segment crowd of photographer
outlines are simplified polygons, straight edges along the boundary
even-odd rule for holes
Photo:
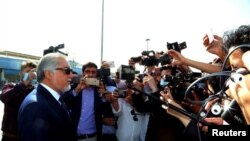
[[[224,33],[223,39],[215,35],[213,41],[209,43],[207,35],[204,38],[204,44],[208,52],[219,56],[212,62],[207,64],[186,58],[180,53],[182,49],[171,49],[166,53],[154,53],[154,51],[143,51],[141,56],[137,57],[132,57],[130,61],[144,65],[146,69],[143,74],[139,74],[133,80],[133,75],[130,75],[133,69],[126,68],[126,66],[122,67],[120,72],[124,72],[126,75],[122,74],[121,77],[129,82],[129,88],[134,91],[133,101],[132,106],[141,114],[149,115],[149,118],[145,140],[149,139],[162,140],[173,140],[180,140],[179,135],[184,135],[181,137],[188,137],[193,140],[206,140],[207,129],[207,125],[248,125],[249,114],[247,109],[248,101],[248,95],[245,96],[245,93],[249,93],[248,79],[248,62],[247,62],[250,38],[249,39],[250,29],[247,24],[236,29]],[[206,74],[205,76],[199,73],[190,72],[189,66],[199,69]],[[172,116],[178,118],[183,124],[185,128],[178,126],[178,121],[171,120]],[[168,114],[162,114],[160,111],[162,105]],[[171,126],[173,122],[175,126],[170,128],[169,132],[167,128]],[[162,67],[158,67],[158,63],[161,63]],[[244,97],[237,95],[243,93]],[[160,99],[160,95],[165,98]],[[170,116],[161,120],[165,116]],[[167,126],[163,126],[166,121]],[[141,96],[141,100],[137,98]]]
[[[186,92],[186,97],[189,91],[193,101],[189,103],[193,106],[193,104],[200,105],[199,110],[197,114],[199,120],[194,122],[195,120],[183,114],[177,112],[166,106],[164,106],[168,113],[180,119],[187,128],[188,130],[188,135],[196,136],[198,140],[206,140],[207,129],[202,129],[202,125],[201,121],[206,121],[205,125],[208,124],[231,125],[241,127],[243,127],[239,125],[248,125],[249,115],[246,109],[249,109],[248,105],[249,103],[249,82],[248,78],[249,70],[249,62],[245,59],[249,60],[250,26],[248,25],[244,25],[234,30],[227,31],[223,36],[223,41],[216,35],[213,42],[209,44],[208,42],[208,38],[204,37],[204,44],[207,48],[208,52],[215,54],[219,57],[220,61],[219,63],[208,65],[202,65],[202,63],[191,60],[184,57],[180,54],[174,51],[169,51],[170,55],[171,55],[177,60],[177,64],[183,64],[192,66],[200,69],[203,71],[212,73],[209,78],[205,77],[196,83],[201,85],[200,81],[206,85],[208,91],[199,92],[197,88],[193,89],[189,89],[191,85]],[[167,93],[162,93],[162,95],[167,102],[187,111],[185,108],[172,97],[172,92],[168,89]],[[189,132],[195,127],[194,123],[200,123],[201,130],[205,130],[205,132]],[[206,94],[206,92],[208,96],[203,100],[203,102],[201,98],[196,99],[197,96]],[[214,85],[211,81],[212,76],[214,81],[218,81],[217,86],[221,86],[219,88]],[[215,70],[221,70],[219,72]]]
[[[3,88],[0,98],[5,104],[5,111],[2,128],[3,132],[3,141],[51,140],[106,141],[179,141],[184,140],[203,141],[208,140],[208,129],[210,125],[250,125],[250,110],[249,106],[250,92],[250,25],[242,25],[236,29],[225,32],[222,38],[216,35],[211,41],[206,34],[203,39],[203,43],[206,48],[207,52],[214,54],[218,57],[210,63],[204,63],[187,58],[181,54],[181,51],[187,47],[185,42],[179,43],[167,43],[167,52],[143,51],[140,56],[128,58],[128,65],[122,65],[118,68],[114,78],[111,78],[110,65],[107,61],[103,61],[99,70],[95,63],[89,62],[82,66],[82,74],[73,74],[68,63],[66,62],[64,57],[52,53],[44,56],[37,66],[23,66],[20,83],[7,88],[8,84]],[[138,72],[135,63],[145,67],[143,72]],[[42,92],[52,96],[46,102]],[[34,69],[36,68],[38,85],[34,80],[36,76]],[[201,70],[199,72],[193,72],[190,67]],[[61,113],[52,111],[59,108]],[[58,101],[52,102],[53,97]],[[59,124],[66,121],[66,125]],[[6,129],[13,126],[12,130]],[[18,106],[12,106],[14,102]],[[12,101],[11,97],[17,98]],[[57,107],[60,104],[62,108]],[[69,129],[72,129],[68,135]],[[33,97],[37,97],[35,101]],[[38,102],[45,102],[42,104]]]

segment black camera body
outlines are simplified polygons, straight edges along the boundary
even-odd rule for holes
[[[143,60],[142,65],[147,66],[158,66],[159,62],[159,58],[158,60],[155,56],[149,56]]]
[[[183,43],[178,44],[178,42],[171,43],[167,42],[167,48],[168,50],[173,49],[179,52],[182,52],[180,51],[184,49],[187,48],[186,42],[181,42]]]
[[[169,86],[171,90],[173,98],[178,101],[182,101],[183,100],[185,96],[185,92],[187,88],[190,84],[196,80],[201,77],[201,73],[195,72],[187,73],[183,73],[179,72],[174,75],[166,75],[162,77],[163,81],[166,82],[167,82],[167,86]],[[164,85],[163,87],[165,87]]]
[[[231,125],[236,125],[236,126],[240,124],[246,124],[245,120],[244,119],[242,112],[237,102],[235,101],[237,100],[232,100],[229,105],[228,107],[229,107],[228,109],[224,110],[221,116],[225,121]]]
[[[97,69],[97,77],[102,78],[112,75],[111,74],[110,68],[99,68],[101,69]]]
[[[167,54],[163,54],[159,59],[159,61],[158,61],[161,65],[162,66],[169,64],[171,64],[172,60],[172,58]]]
[[[136,57],[132,57],[129,59],[131,59],[136,63],[140,63],[140,65],[149,66],[156,66],[154,65],[158,66],[159,62],[159,58],[158,60],[155,56],[155,52],[152,50],[150,51],[142,51],[141,56]]]
[[[141,55],[146,56],[154,56],[155,54],[156,53],[152,50],[148,51],[143,50],[145,51],[142,51]]]
[[[133,62],[138,63],[142,61],[142,59],[143,61],[142,56],[137,56],[139,57],[131,57],[130,59],[134,60],[133,61]]]
[[[171,75],[167,75],[163,76],[163,80],[166,82],[169,82],[169,85],[174,86],[179,85],[177,84],[187,82],[191,83],[196,80],[202,76],[202,74],[198,72],[192,72],[190,73],[177,73],[173,76]]]
[[[121,65],[118,69],[119,79],[126,80],[127,82],[131,82],[135,79],[135,75],[136,73],[135,68],[131,67],[133,66]]]

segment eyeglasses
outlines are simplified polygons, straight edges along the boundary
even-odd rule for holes
[[[132,116],[133,114],[133,119],[134,121],[138,121],[137,115],[133,109],[132,109],[130,113],[131,113]]]
[[[56,68],[56,70],[60,70],[64,72],[65,74],[69,75],[72,71],[73,70],[67,67],[64,68]]]

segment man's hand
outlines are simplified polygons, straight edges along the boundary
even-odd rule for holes
[[[153,77],[149,74],[147,74],[143,79],[143,83],[144,85],[148,85],[152,91],[152,93],[154,93],[158,91],[158,88],[155,80],[154,77]]]
[[[86,81],[87,76],[83,76],[85,77],[81,78],[79,83],[75,89],[75,91],[77,94],[81,92],[79,91],[81,91],[86,88],[90,86],[88,84],[87,86],[85,79]]]
[[[172,62],[172,66],[181,65],[186,65],[186,62],[184,61],[188,60],[180,53],[179,52],[172,49],[168,51],[168,54],[173,58]]]
[[[31,86],[32,84],[32,80],[37,78],[37,74],[36,74],[35,70],[31,70],[31,71],[25,74],[25,75],[29,75],[27,77],[27,79],[23,80],[24,85],[27,86]]]

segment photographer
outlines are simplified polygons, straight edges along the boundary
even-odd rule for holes
[[[213,39],[209,39],[208,35],[206,34],[203,38],[203,44],[205,48],[206,46],[206,51],[217,56],[218,57],[214,59],[211,63],[212,64],[216,64],[220,66],[222,65],[223,61],[224,61],[227,54],[227,52],[223,46],[223,39],[221,37],[217,35],[213,35]],[[213,41],[210,41],[211,40]]]
[[[110,67],[111,67],[108,61],[103,61],[101,65],[100,69],[98,69],[98,73],[97,77],[99,77],[104,84],[108,86],[116,86],[115,81],[111,78],[110,74],[111,75]]]
[[[3,86],[2,92],[0,95],[0,99],[4,104],[4,112],[2,124],[2,132],[3,132],[2,136],[2,140],[5,141],[5,140],[10,141],[8,140],[14,141],[18,141],[19,139],[18,135],[17,134],[17,117],[19,108],[22,102],[27,95],[34,89],[36,82],[36,69],[37,65],[33,62],[27,61],[28,62],[23,62],[20,67],[20,74],[19,72],[20,77],[20,81],[16,84],[12,83],[8,83]]]
[[[113,105],[113,107],[117,108],[117,97],[112,94],[116,91],[116,87],[112,86],[107,86],[103,85],[105,92],[102,92],[103,101],[102,108],[102,119],[103,123],[102,132],[102,141],[117,141],[116,135],[117,123],[117,118],[114,114],[112,110],[112,106],[110,105]]]
[[[63,95],[64,100],[69,108],[71,109],[71,116],[75,131],[76,132],[78,136],[78,140],[85,140],[89,139],[97,141],[101,140],[102,134],[102,106],[103,102],[102,99],[102,95],[98,92],[99,88],[98,88],[100,83],[98,79],[97,78],[97,66],[96,64],[92,62],[88,62],[82,66],[82,77],[76,87],[69,91]]]
[[[207,138],[208,127],[207,124],[216,125],[223,125],[224,123],[223,119],[222,118],[214,117],[207,117],[199,121],[199,119],[195,119],[198,117],[195,117],[188,111],[184,108],[180,102],[178,102],[173,98],[172,93],[169,87],[166,87],[165,90],[160,92],[162,97],[160,98],[163,100],[167,102],[168,103],[168,107],[167,105],[162,105],[162,108],[166,110],[166,112],[175,117],[179,119],[184,126],[185,127],[182,132],[182,140],[186,139],[196,141],[205,141],[209,140]],[[208,106],[212,106],[215,102],[215,100],[212,101],[207,103],[206,106],[208,109]],[[181,112],[176,110],[169,106],[170,105],[174,107],[187,113],[187,115]]]
[[[179,140],[180,135],[182,126],[180,122],[174,117],[168,114],[161,108],[161,104],[160,102],[155,100],[155,98],[160,98],[160,90],[162,89],[160,85],[161,77],[161,68],[159,67],[155,67],[155,69],[151,71],[151,74],[147,73],[146,73],[142,79],[142,88],[143,92],[153,96],[147,96],[146,100],[141,105],[146,108],[143,108],[144,112],[149,112],[150,116],[149,119],[147,132],[145,141],[165,141],[163,140],[175,141]]]
[[[154,51],[143,51],[141,56],[136,58],[132,58],[136,62],[138,62],[146,67],[145,68],[144,73],[139,75],[139,79],[136,79],[136,81],[141,81],[143,85],[142,86],[142,91],[147,94],[153,96],[146,96],[146,100],[140,104],[137,104],[138,109],[142,112],[149,112],[150,115],[146,137],[145,141],[159,141],[164,140],[175,141],[179,139],[179,136],[181,132],[181,128],[183,127],[179,121],[174,117],[166,113],[161,107],[161,103],[158,102],[160,101],[154,100],[160,98],[160,92],[162,88],[160,83],[161,79],[164,75],[162,70],[161,67],[158,67],[159,62],[162,65],[171,64],[171,59],[169,55],[168,54],[160,53],[155,54]],[[172,70],[172,65],[170,71],[171,76],[175,74],[177,69],[176,68]],[[166,70],[163,71],[167,71],[167,68]]]
[[[166,112],[175,117],[179,119],[184,126],[185,128],[182,133],[182,139],[190,140],[195,141],[206,141],[207,139],[206,135],[204,132],[200,132],[199,128],[197,125],[197,121],[192,120],[191,118],[179,112],[164,105],[161,106],[166,110]],[[184,110],[184,108],[174,100],[171,93],[169,88],[168,87],[164,88],[166,89],[164,93],[164,91],[161,91],[161,93],[162,99],[166,101],[170,104],[171,104],[176,107],[180,109]]]
[[[113,110],[114,114],[118,117],[117,124],[118,127],[116,133],[117,139],[120,141],[137,141],[144,140],[145,137],[141,137],[144,131],[145,132],[146,132],[145,125],[144,120],[145,116],[149,116],[148,115],[141,113],[137,111],[136,107],[134,107],[133,98],[134,92],[133,94],[132,90],[128,89],[124,98],[118,98],[118,100],[114,100],[112,103]],[[114,97],[119,97],[119,93],[115,92],[113,94]]]
[[[231,68],[236,72],[231,74],[231,78],[228,85],[229,85],[229,89],[227,92],[229,96],[236,100],[239,105],[242,112],[245,120],[248,125],[250,124],[250,106],[249,102],[250,96],[250,72],[249,74],[250,68],[250,62],[249,64],[250,56],[250,25],[243,25],[236,28],[238,29],[231,30],[227,32],[223,36],[223,40],[225,49],[228,50],[230,54],[229,59],[230,64]],[[243,45],[243,47],[239,48],[235,50],[235,48],[240,45]]]
[[[236,29],[237,30],[232,30],[225,32],[223,37],[224,45],[226,50],[229,50],[229,59],[232,70],[234,70],[230,77],[229,76],[229,80],[226,85],[230,87],[229,88],[226,92],[229,96],[236,100],[239,105],[241,110],[243,113],[246,124],[250,123],[249,117],[250,113],[249,106],[249,101],[250,97],[249,95],[250,91],[249,86],[250,79],[249,74],[249,70],[250,64],[249,66],[250,52],[250,26],[248,25],[243,25]],[[179,118],[187,128],[186,130],[189,131],[189,127],[193,120],[192,120],[188,117],[184,115],[179,113],[168,107],[165,107],[167,111],[168,112],[173,115]],[[224,124],[224,122],[221,118],[217,117],[210,117],[204,119],[205,121],[220,125]],[[182,107],[173,100],[170,94],[170,92],[166,93],[162,93],[162,95],[166,101],[167,101],[178,107],[183,109]],[[191,135],[194,137],[196,136],[192,132],[187,132],[188,134],[186,135]],[[241,48],[236,49],[237,45],[244,45],[240,47]],[[240,110],[234,109],[235,107],[234,106],[233,110],[237,110],[237,113],[240,113]],[[238,117],[239,115],[232,115]],[[226,63],[228,62],[224,62],[224,66]],[[213,102],[215,100],[213,100],[209,102]],[[240,125],[240,122],[237,124]],[[211,105],[211,103],[207,104]]]

